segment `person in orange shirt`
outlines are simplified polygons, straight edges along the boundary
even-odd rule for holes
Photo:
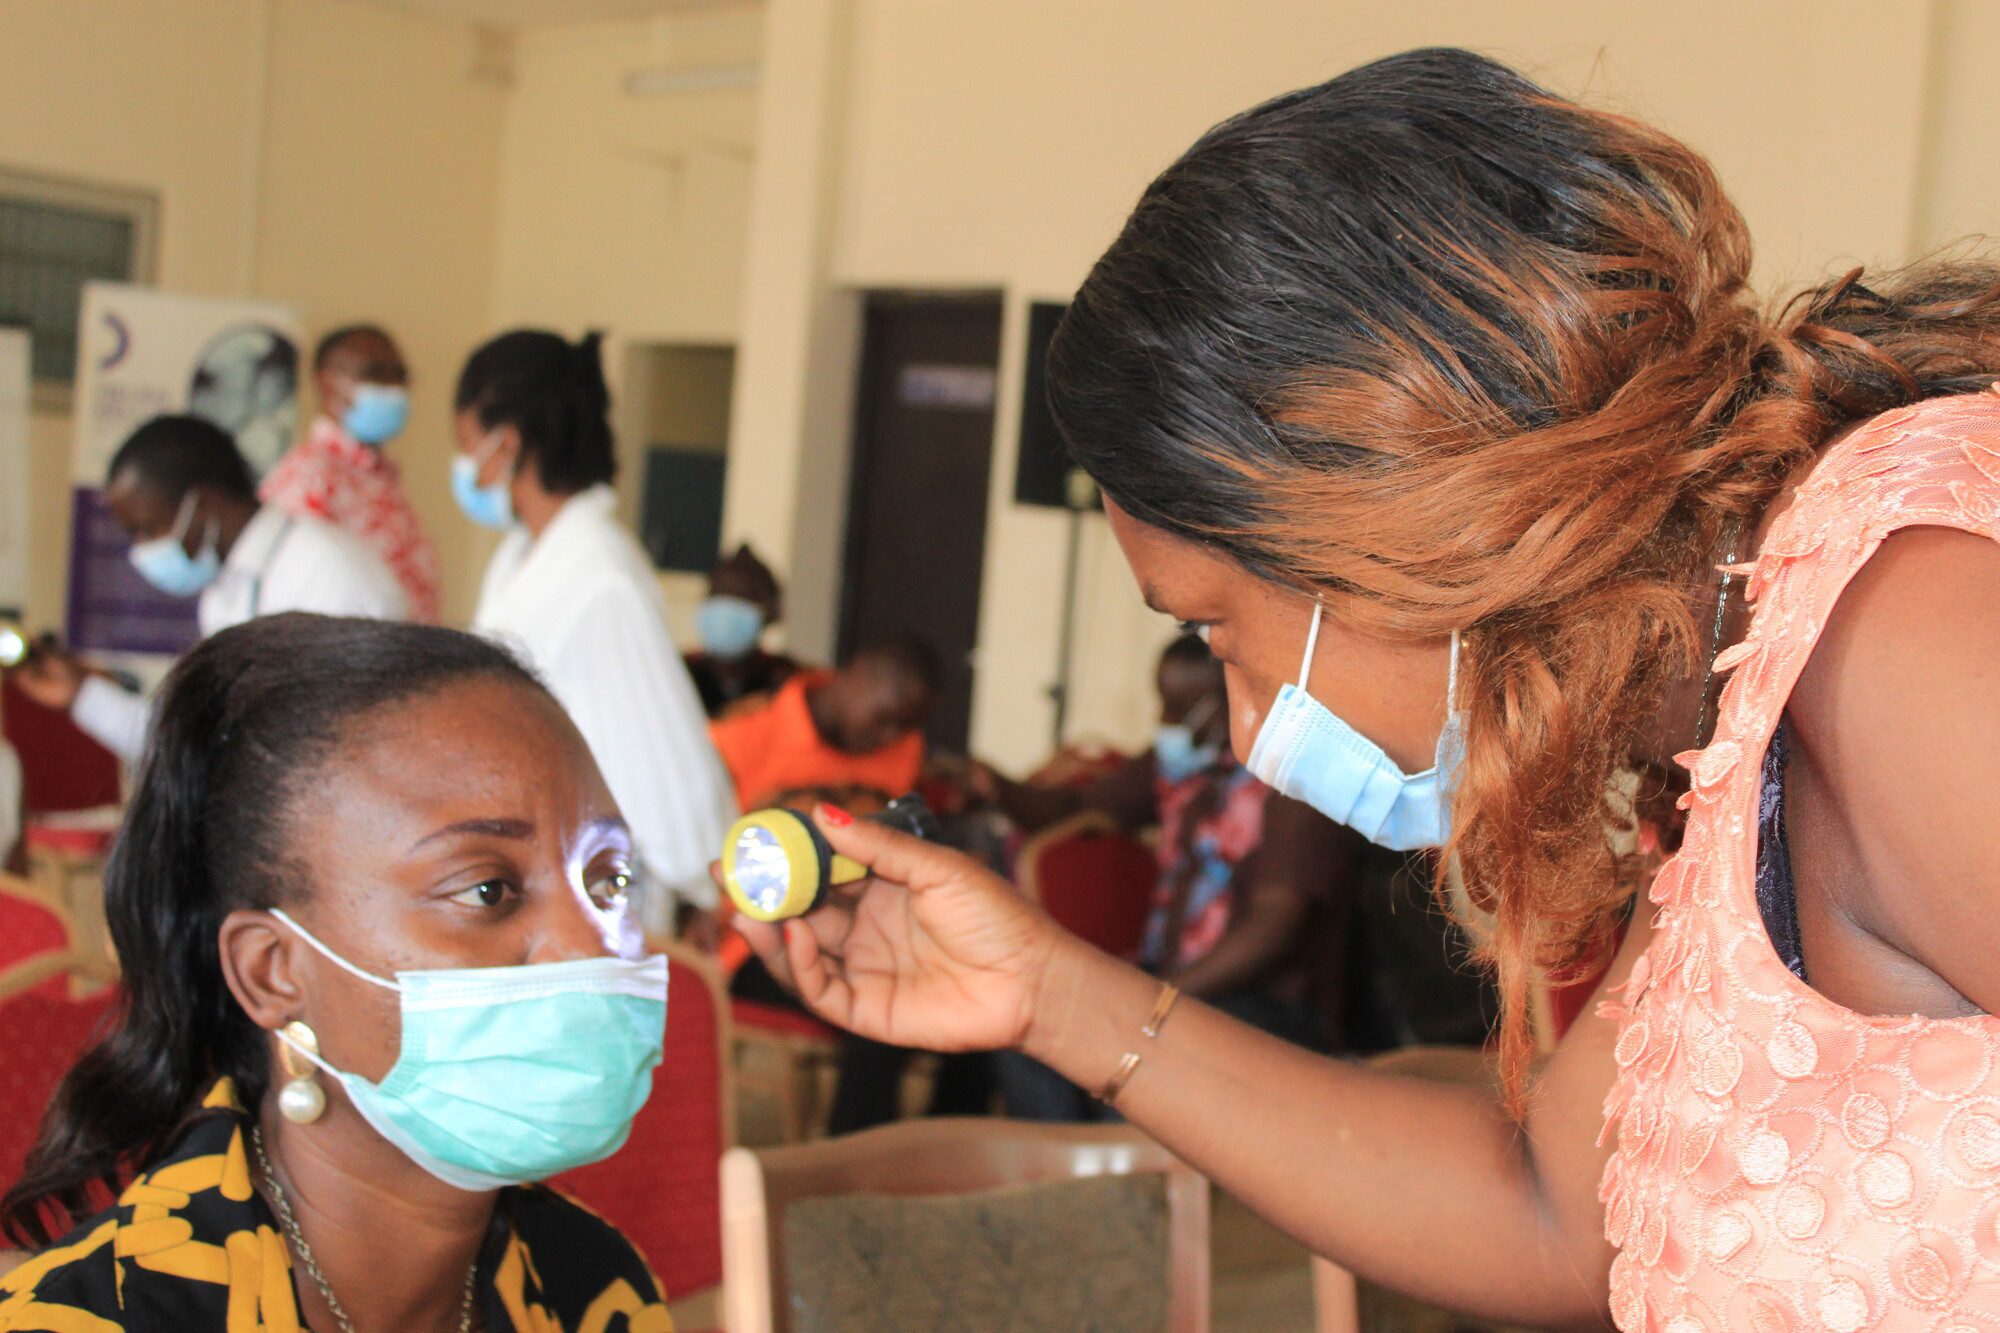
[[[711,736],[733,780],[741,809],[754,810],[797,792],[840,792],[857,788],[889,798],[909,792],[918,781],[925,754],[921,729],[936,703],[939,673],[936,656],[916,640],[896,638],[862,648],[839,671],[801,675],[788,682],[765,704],[711,723]]]

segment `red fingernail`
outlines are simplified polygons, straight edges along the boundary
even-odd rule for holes
[[[818,818],[827,824],[837,828],[845,828],[853,823],[853,816],[842,808],[823,802],[817,805],[815,812]]]

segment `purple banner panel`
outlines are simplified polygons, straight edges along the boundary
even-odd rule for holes
[[[156,590],[139,576],[128,560],[129,541],[103,505],[97,488],[79,487],[73,491],[72,533],[66,628],[70,647],[82,651],[180,654],[197,642],[196,598],[173,598]]]

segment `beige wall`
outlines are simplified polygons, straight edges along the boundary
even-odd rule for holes
[[[620,514],[634,521],[642,482],[640,424],[655,413],[641,401],[664,386],[627,382],[632,366],[677,364],[649,355],[655,344],[685,349],[681,367],[737,340],[743,287],[756,88],[741,86],[634,95],[625,85],[633,72],[756,66],[762,43],[762,10],[752,3],[686,9],[651,19],[540,27],[522,31],[513,40],[490,314],[493,328],[539,325],[573,336],[590,327],[606,331],[605,362],[618,401]],[[676,636],[690,642],[692,614],[706,581],[691,575],[662,575]]]
[[[981,635],[974,745],[1006,764],[1028,765],[1045,749],[1062,563],[1062,516],[1011,504],[1025,303],[1067,296],[1111,237],[1144,183],[1211,122],[1266,97],[1399,49],[1438,42],[1474,46],[1513,61],[1558,88],[1653,119],[1709,152],[1753,224],[1768,284],[1852,259],[1899,259],[1935,225],[1918,164],[1920,144],[1941,139],[1932,81],[1934,7],[1919,0],[1782,0],[1610,6],[1595,0],[1390,6],[1305,0],[1228,4],[1207,0],[1014,0],[1004,5],[939,5],[923,0],[773,0],[768,20],[770,57],[831,24],[850,47],[834,104],[801,110],[797,89],[766,83],[764,116],[820,135],[836,163],[830,192],[809,162],[782,174],[760,168],[752,237],[790,227],[786,252],[753,257],[738,399],[757,402],[764,430],[746,436],[752,409],[739,410],[736,449],[756,452],[760,474],[818,471],[845,445],[808,426],[798,379],[806,350],[766,361],[761,340],[798,344],[823,316],[826,293],[858,288],[1003,286],[1010,296]],[[1171,629],[1145,610],[1100,524],[1087,533],[1073,730],[1137,740],[1151,725],[1150,658]],[[787,553],[795,571],[825,568],[836,547],[795,544],[807,500],[761,484],[758,500],[732,495],[731,528]],[[1996,174],[1980,150],[1997,101],[1978,76],[1992,61],[1954,52],[1943,111],[1957,164]],[[1962,24],[1984,48],[1994,44],[1972,6]],[[823,234],[795,222],[830,208]],[[1944,191],[1976,211],[1980,190]],[[818,245],[829,252],[816,270],[805,258]]]
[[[193,293],[258,295],[294,304],[312,333],[354,317],[382,321],[403,340],[415,374],[415,415],[410,433],[395,446],[415,501],[447,557],[449,613],[465,614],[474,591],[466,526],[452,511],[445,484],[445,406],[457,360],[488,321],[502,92],[468,77],[473,35],[461,25],[338,0],[9,0],[0,7],[0,164],[155,192],[162,196],[159,286]],[[65,414],[43,413],[32,425],[33,583],[29,614],[37,624],[59,620],[67,551],[69,421]]]
[[[556,26],[524,30],[513,43],[491,312],[496,326],[536,321],[570,332],[600,326],[625,339],[713,344],[734,342],[742,289],[743,237],[747,221],[755,87],[730,87],[637,96],[626,92],[625,79],[633,71],[754,65],[759,57],[762,12],[754,6],[699,8],[657,20]]]

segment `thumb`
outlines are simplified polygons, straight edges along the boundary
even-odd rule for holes
[[[960,854],[872,820],[858,820],[843,810],[823,804],[814,807],[813,821],[834,851],[868,868],[871,874],[919,892],[948,882],[964,873],[966,859]]]

